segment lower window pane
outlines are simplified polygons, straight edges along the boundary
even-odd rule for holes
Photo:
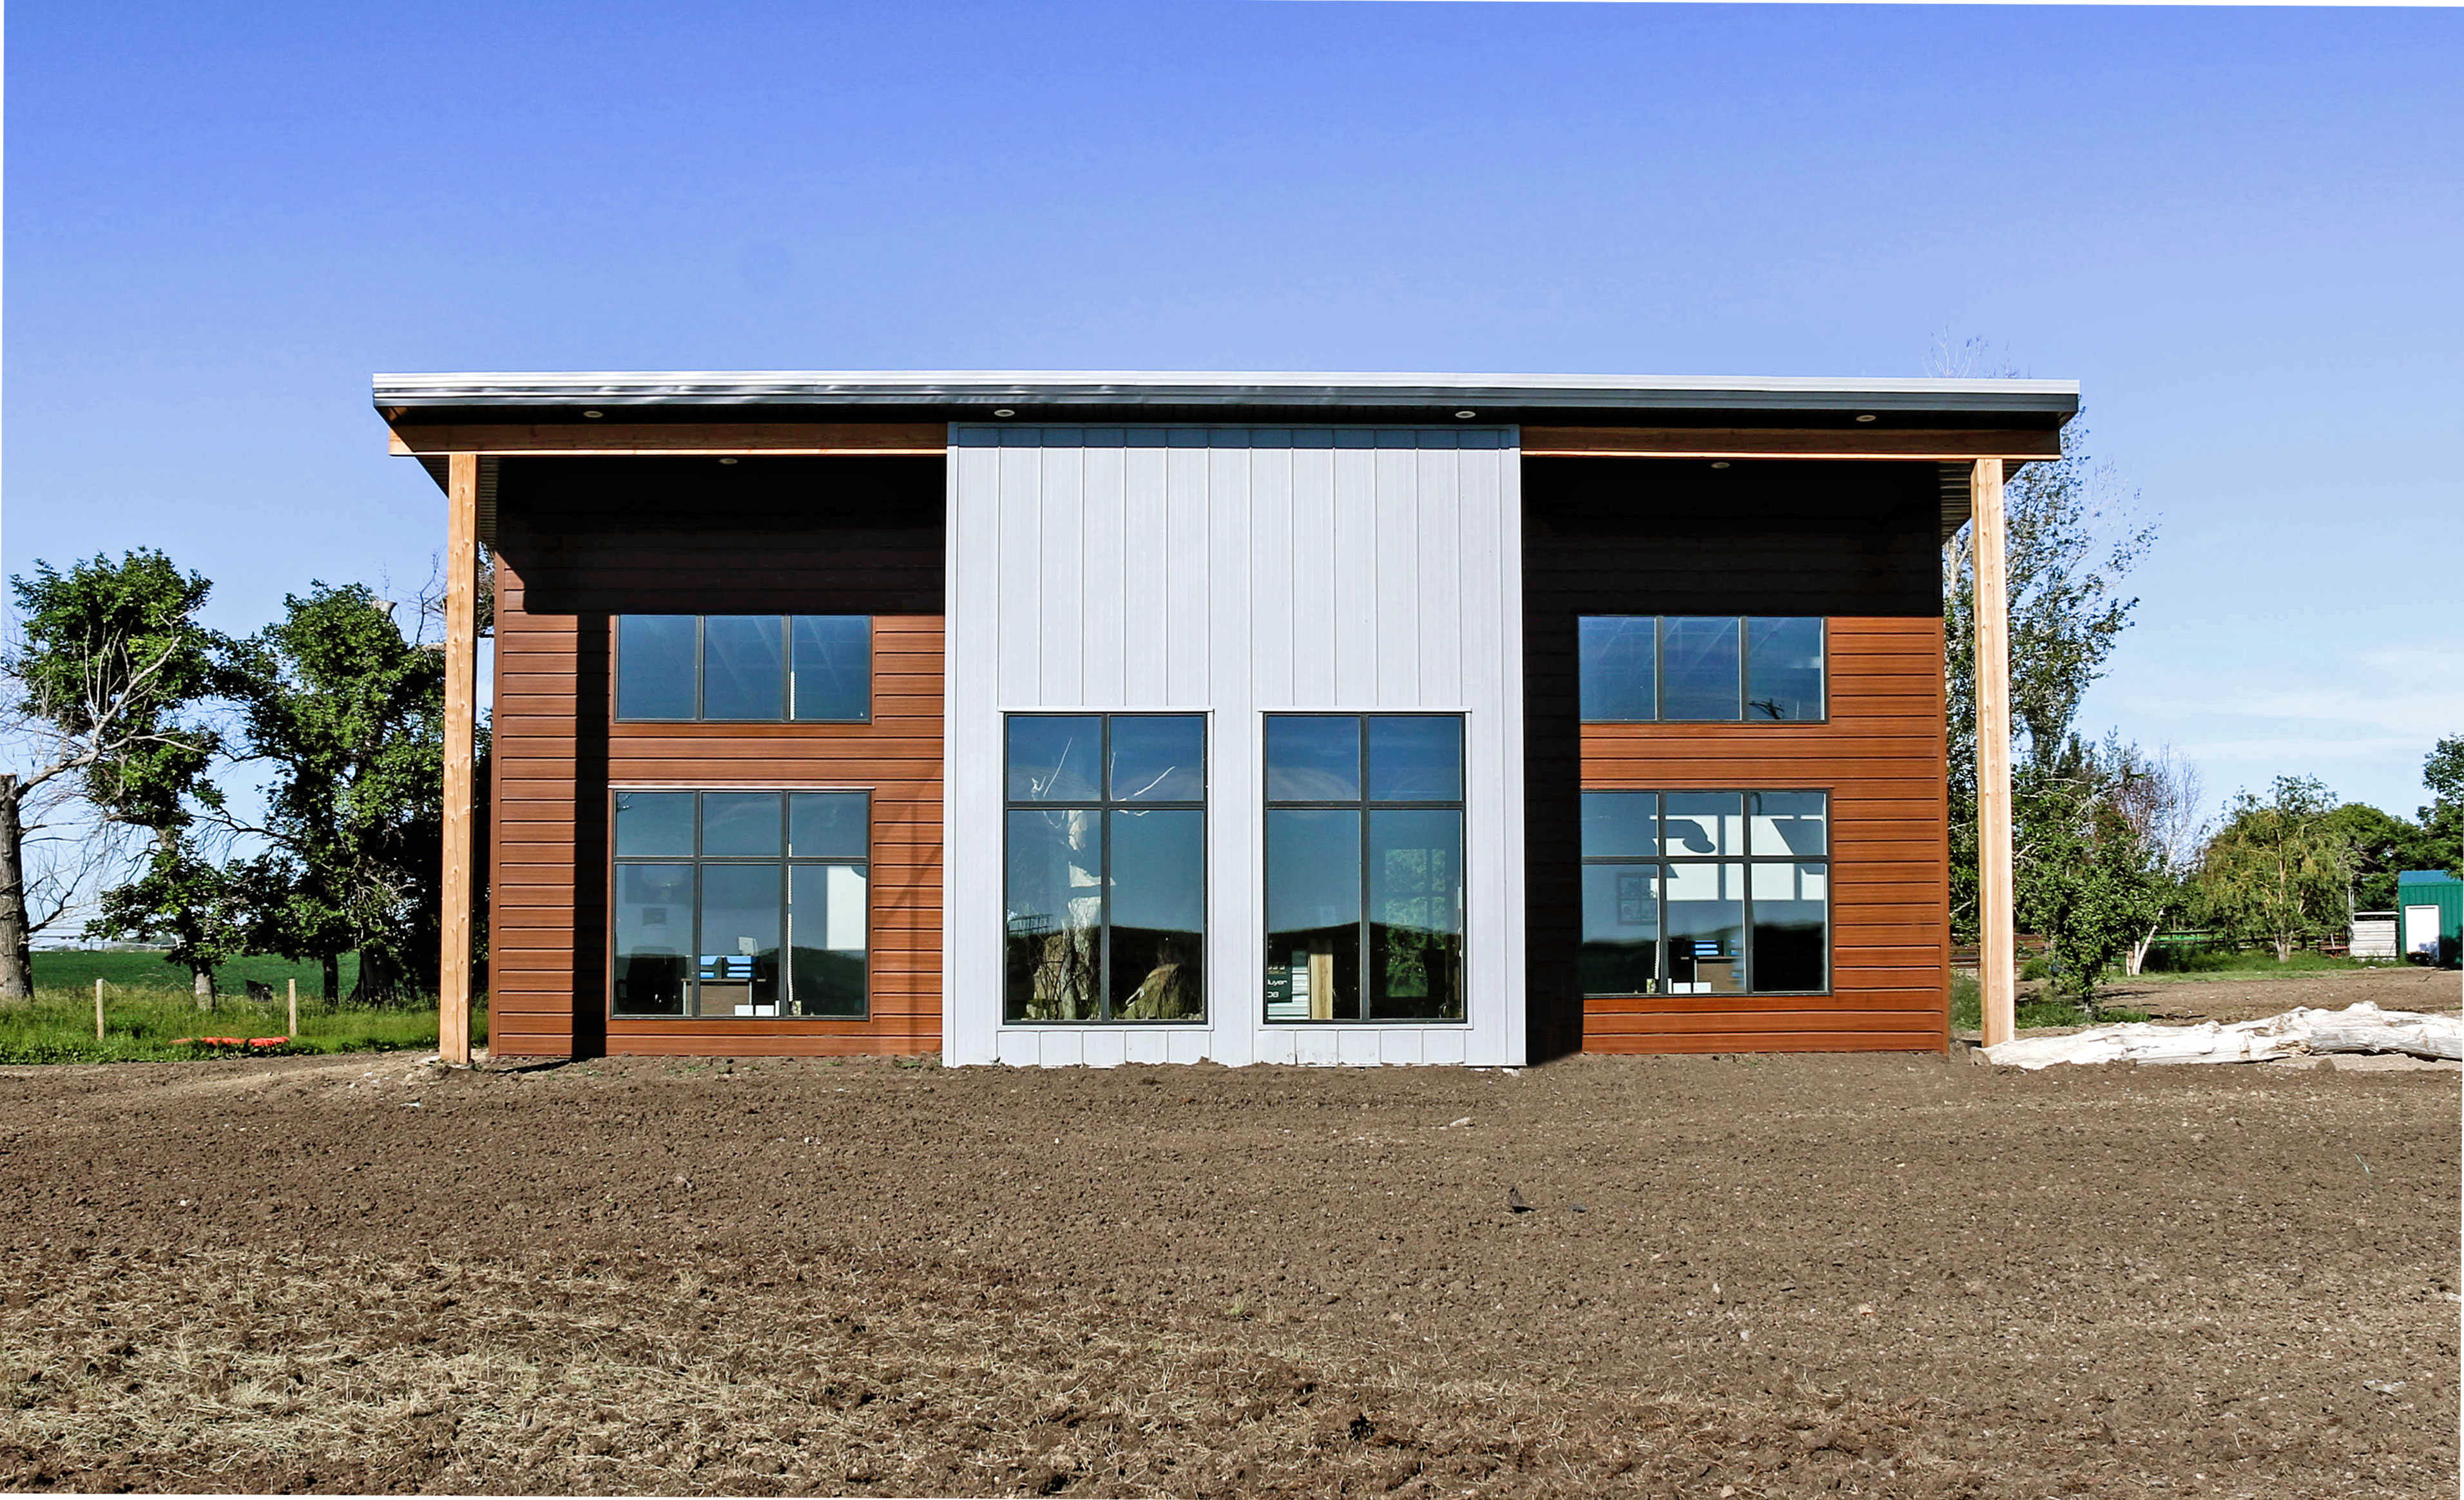
[[[1372,810],[1369,827],[1371,1019],[1457,1020],[1463,1016],[1463,813],[1453,809]]]
[[[1092,810],[1014,811],[1008,814],[1005,891],[1006,979],[1005,1017],[1012,1021],[1084,1021],[1098,1019],[1103,902],[1102,888],[1103,851],[1100,814]]]
[[[1269,809],[1265,815],[1267,927],[1265,1013],[1268,1021],[1358,1019],[1361,826],[1357,810]]]
[[[614,1010],[619,1015],[683,1015],[689,958],[693,950],[693,867],[689,865],[625,865],[616,867]]]
[[[741,866],[707,865],[702,868],[696,1015],[707,1017],[778,1015],[781,910],[781,869],[776,864]]]
[[[1744,866],[1737,864],[1682,863],[1669,866],[1665,918],[1670,993],[1682,994],[1728,994],[1744,992]]]
[[[868,954],[868,874],[865,867],[850,865],[800,865],[791,868],[789,920],[791,950],[787,1012],[803,1016],[861,1017],[866,1014]]]
[[[1109,815],[1111,890],[1110,978],[1112,1019],[1134,1021],[1195,1020],[1203,1016],[1204,852],[1202,813],[1195,810],[1111,811]]]
[[[1751,978],[1756,991],[1820,991],[1826,987],[1825,958],[1827,951],[1827,867],[1821,864],[1757,864],[1752,871],[1753,914]]]
[[[1583,928],[1577,964],[1581,992],[1587,995],[1639,995],[1657,993],[1660,938],[1660,879],[1656,866],[1590,865],[1583,868]]]

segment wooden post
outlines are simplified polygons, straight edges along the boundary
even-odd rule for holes
[[[105,1039],[104,993],[105,986],[103,978],[98,974],[95,981],[95,1034],[99,1042]]]
[[[1980,980],[1983,1043],[1989,1047],[2013,1039],[2015,979],[2011,708],[2009,674],[2007,545],[2002,459],[1979,459],[1973,464],[1972,485],[1979,870]]]
[[[297,1042],[298,1029],[297,991],[297,976],[293,976],[288,982],[287,996],[287,1020],[286,1034],[292,1041]]]
[[[471,1060],[471,993],[473,943],[475,662],[476,513],[479,458],[476,453],[455,452],[449,456],[449,515],[446,579],[442,890],[439,1020],[440,1058],[451,1066],[467,1066]]]

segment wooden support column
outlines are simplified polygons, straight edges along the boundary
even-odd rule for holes
[[[449,459],[444,697],[442,902],[439,1004],[440,1057],[449,1065],[467,1066],[471,1059],[473,901],[474,723],[476,682],[476,517],[479,455],[454,452]]]
[[[2015,982],[2011,707],[2009,666],[2007,548],[2002,459],[1991,458],[1973,462],[1972,488],[1979,868],[1980,979],[1983,1044],[1991,1046],[2013,1039]]]

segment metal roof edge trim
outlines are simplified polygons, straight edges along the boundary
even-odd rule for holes
[[[2079,384],[2073,381],[1862,378],[1231,372],[844,371],[381,373],[372,378],[376,405],[398,408],[556,405],[593,402],[614,405],[973,405],[1007,401],[1051,406],[1199,405],[1363,407],[1458,403],[1560,408],[1846,408],[2070,412],[2079,407]]]

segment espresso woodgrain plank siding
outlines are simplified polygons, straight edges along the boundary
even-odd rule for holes
[[[942,532],[938,460],[749,459],[723,472],[705,461],[659,460],[619,465],[573,459],[506,460],[498,534],[492,900],[492,1048],[501,1055],[918,1053],[937,1049],[940,1040]],[[871,1008],[863,1020],[609,1018],[606,966],[610,787],[857,787],[870,791]],[[860,724],[612,723],[613,616],[625,612],[771,612],[873,616],[873,719]]]
[[[1617,1052],[1940,1048],[1947,1043],[1947,849],[1936,479],[1930,465],[1883,462],[1709,465],[1677,460],[1531,459],[1526,472],[1527,661],[1534,1026],[1554,1047]],[[1826,789],[1832,796],[1832,989],[1828,995],[1578,997],[1572,963],[1580,939],[1578,790]],[[1579,724],[1575,706],[1575,620],[1584,614],[1816,614],[1828,618],[1828,719],[1809,724]]]

